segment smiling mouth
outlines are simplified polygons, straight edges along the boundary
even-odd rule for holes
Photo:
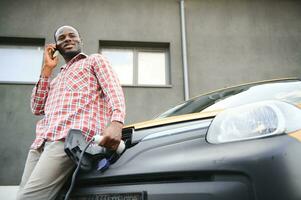
[[[74,44],[67,44],[65,45],[64,46],[65,49],[73,48],[74,46]]]

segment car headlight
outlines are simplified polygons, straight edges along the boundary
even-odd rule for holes
[[[235,108],[231,108],[224,111],[217,115],[210,126],[207,135],[207,141],[211,143],[221,143],[244,140],[265,137],[279,134],[288,133],[301,129],[301,110],[293,105],[284,102],[278,101],[263,101],[265,102],[254,103],[241,106]]]

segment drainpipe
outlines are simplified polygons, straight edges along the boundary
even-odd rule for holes
[[[187,49],[186,34],[185,19],[185,15],[184,0],[180,0],[180,7],[181,25],[181,31],[182,49],[183,66],[184,80],[184,97],[185,101],[189,99],[189,84],[188,73],[187,56]]]

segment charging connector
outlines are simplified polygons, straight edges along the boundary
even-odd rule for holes
[[[115,152],[120,155],[121,154],[124,152],[126,146],[125,145],[124,141],[122,140],[121,140]],[[100,135],[96,135],[94,136],[93,137],[93,141],[94,143],[99,145],[101,142],[103,138],[104,137]]]
[[[64,199],[64,200],[68,200],[73,189],[75,182],[76,177],[78,173],[79,169],[81,169],[82,162],[84,158],[86,151],[90,151],[90,153],[95,153],[89,146],[93,143],[99,145],[101,141],[104,137],[100,135],[95,135],[88,143],[84,142],[83,136],[82,136],[81,132],[75,131],[77,130],[73,130],[69,132],[67,139],[65,142],[65,150],[68,155],[77,163],[77,167],[73,173],[71,183],[69,188]],[[109,159],[106,158],[106,156],[98,162],[97,169],[98,171],[102,171],[102,172],[107,169],[110,165],[111,164],[115,162],[125,150],[126,146],[123,140],[121,140],[119,145],[118,147],[112,155],[108,157]],[[73,155],[75,150],[76,150],[76,152],[80,151],[77,146],[73,148],[74,142],[74,140],[76,144],[81,144],[83,148],[84,145],[81,143],[86,143],[86,145],[82,151],[81,151],[78,162],[76,162],[77,159],[73,157],[78,157]],[[105,148],[102,147],[102,148],[95,152],[98,152],[104,153]],[[68,144],[72,142],[73,145]],[[99,146],[97,147],[100,148]]]

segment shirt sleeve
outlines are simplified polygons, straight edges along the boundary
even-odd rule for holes
[[[48,96],[49,88],[49,78],[44,77],[40,77],[39,81],[33,89],[31,97],[31,109],[33,114],[38,115],[42,115],[46,114],[44,112],[45,103]]]
[[[124,123],[125,119],[125,100],[123,91],[116,73],[113,70],[110,64],[107,59],[103,56],[99,54],[98,53],[95,57],[94,70],[96,76],[98,80],[102,90],[107,99],[107,101],[112,109],[111,123],[113,121],[117,121],[123,123]]]

